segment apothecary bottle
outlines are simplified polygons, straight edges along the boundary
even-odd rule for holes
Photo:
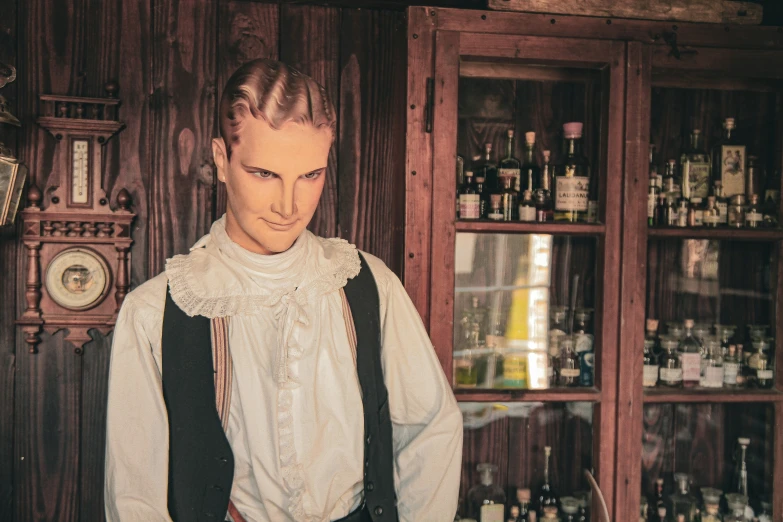
[[[704,226],[708,227],[713,228],[717,227],[720,223],[720,212],[716,204],[715,196],[708,196],[707,201],[707,205],[704,211],[704,215],[703,220]]]
[[[484,177],[487,190],[492,194],[500,189],[497,166],[493,158],[492,143],[486,143],[484,146],[484,155],[474,166],[473,171]]]
[[[729,514],[724,519],[725,522],[745,522],[745,509],[748,503],[748,497],[744,495],[735,493],[728,493],[726,497],[729,510]]]
[[[658,339],[650,335],[652,323],[654,323],[654,327],[653,332],[657,327],[657,320],[647,319],[648,335],[645,337],[643,357],[644,361],[643,378],[643,387],[653,387],[657,385],[659,370],[658,359],[655,354],[655,350]]]
[[[684,150],[680,161],[682,173],[683,183],[687,180],[690,186],[690,193],[692,198],[696,198],[702,200],[708,196],[711,176],[709,155],[705,152],[702,146],[702,138],[700,129],[695,129],[691,132],[690,139],[690,146]]]
[[[740,228],[745,226],[745,200],[744,195],[738,194],[731,197],[727,212],[728,212],[728,227]]]
[[[465,220],[480,219],[480,196],[475,181],[473,171],[466,171],[465,178],[459,192],[459,218]]]
[[[713,146],[712,155],[713,180],[721,180],[724,197],[730,197],[745,193],[745,177],[747,161],[746,145],[736,137],[735,118],[725,118],[723,125],[723,137]]]
[[[719,338],[712,336],[705,337],[704,353],[702,360],[702,372],[701,386],[708,388],[722,388],[724,377],[723,360]]]
[[[693,333],[694,323],[692,319],[686,319],[684,323],[685,330],[684,337],[679,344],[679,354],[681,362],[683,386],[687,388],[698,386],[701,375],[701,359],[702,345]]]
[[[521,164],[520,160],[513,156],[514,146],[514,139],[515,135],[513,129],[509,129],[507,132],[506,153],[505,157],[499,161],[498,168],[498,176],[501,178],[508,177],[512,179],[512,187],[518,192]]]
[[[560,342],[560,361],[559,370],[560,374],[559,385],[565,387],[572,387],[579,386],[580,380],[580,367],[579,358],[574,349],[574,339],[570,336],[564,336]]]
[[[493,483],[493,475],[497,470],[497,466],[493,464],[483,463],[477,466],[477,470],[480,475],[480,483],[472,487],[468,493],[468,501],[470,516],[474,518],[479,522],[503,522],[505,514],[505,493],[501,487]]]
[[[659,382],[660,386],[673,387],[681,387],[683,375],[680,358],[676,352],[679,345],[679,341],[673,337],[667,336],[661,337],[661,345],[664,351],[660,359]]]
[[[697,507],[697,500],[695,496],[691,494],[689,490],[690,484],[690,475],[683,473],[675,473],[674,477],[677,487],[677,491],[670,496],[670,511],[676,516],[684,515],[685,522],[696,522],[694,520]]]
[[[773,378],[773,367],[769,358],[768,351],[770,347],[770,341],[766,338],[756,338],[751,342],[755,352],[749,359],[749,373],[751,374],[752,382],[757,388],[768,389],[772,387],[774,383]]]
[[[738,380],[740,374],[741,366],[740,361],[736,353],[736,346],[733,344],[729,345],[727,356],[724,359],[723,365],[724,371],[724,387],[731,388],[737,388],[741,386]]]
[[[540,187],[535,190],[535,201],[537,214],[536,219],[539,222],[548,222],[554,220],[552,194],[551,190],[552,184],[552,168],[550,164],[550,150],[543,151],[544,163],[541,169],[541,182]]]
[[[530,190],[531,194],[540,187],[541,174],[541,170],[537,162],[535,155],[535,144],[536,136],[535,132],[525,132],[525,153],[522,162],[520,178],[521,182],[521,187],[517,187],[518,191]]]
[[[514,179],[509,176],[502,176],[500,179],[502,184],[501,195],[501,204],[503,211],[503,221],[515,221],[519,220],[518,195],[513,186]]]
[[[751,194],[748,206],[745,212],[745,226],[749,228],[758,228],[762,226],[763,220],[763,215],[760,208],[757,194]]]
[[[582,151],[582,136],[583,124],[579,122],[571,122],[563,125],[565,141],[563,164],[556,170],[555,185],[555,221],[582,222],[587,221],[590,180],[589,164]]]
[[[565,496],[560,499],[561,505],[561,509],[562,513],[561,520],[563,522],[578,522],[578,518],[579,504],[577,499],[573,497],[569,496]]]
[[[537,509],[540,517],[546,516],[547,509],[556,515],[559,508],[559,498],[552,485],[551,472],[550,468],[551,452],[552,448],[549,446],[544,447],[544,473],[543,480],[538,492],[537,501]]]

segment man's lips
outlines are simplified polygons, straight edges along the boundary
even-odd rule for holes
[[[291,229],[294,225],[295,225],[296,221],[290,223],[284,224],[274,222],[270,221],[264,219],[264,220],[270,228],[275,229],[273,230],[283,231]]]

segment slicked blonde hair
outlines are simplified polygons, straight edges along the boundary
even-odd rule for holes
[[[328,128],[334,140],[336,132],[336,117],[334,108],[324,88],[311,77],[292,67],[278,61],[266,59],[259,59],[244,64],[230,77],[222,94],[219,109],[220,132],[226,146],[227,155],[230,159],[232,145],[238,143],[242,122],[248,114],[263,120],[273,129],[279,129],[289,122],[311,125],[317,129]]]

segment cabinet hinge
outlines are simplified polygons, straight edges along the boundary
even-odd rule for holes
[[[426,93],[425,116],[425,132],[430,133],[432,132],[434,116],[434,78],[427,78],[426,85]]]

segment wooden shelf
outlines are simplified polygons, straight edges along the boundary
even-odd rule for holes
[[[771,229],[761,228],[757,229],[743,228],[717,228],[698,227],[694,228],[648,228],[648,237],[675,238],[712,239],[721,239],[739,241],[772,241],[783,240],[783,230],[779,229]]]
[[[755,402],[783,402],[783,393],[777,390],[739,389],[734,390],[724,388],[712,390],[708,389],[675,389],[656,388],[645,390],[644,403],[732,403]]]
[[[501,222],[482,220],[474,221],[455,221],[455,228],[457,232],[486,232],[509,233],[552,234],[590,236],[602,236],[605,232],[605,225],[601,224],[555,223]]]
[[[458,402],[599,402],[601,398],[601,392],[594,388],[578,388],[556,388],[544,390],[528,390],[524,389],[516,390],[490,389],[455,389],[454,393]]]

